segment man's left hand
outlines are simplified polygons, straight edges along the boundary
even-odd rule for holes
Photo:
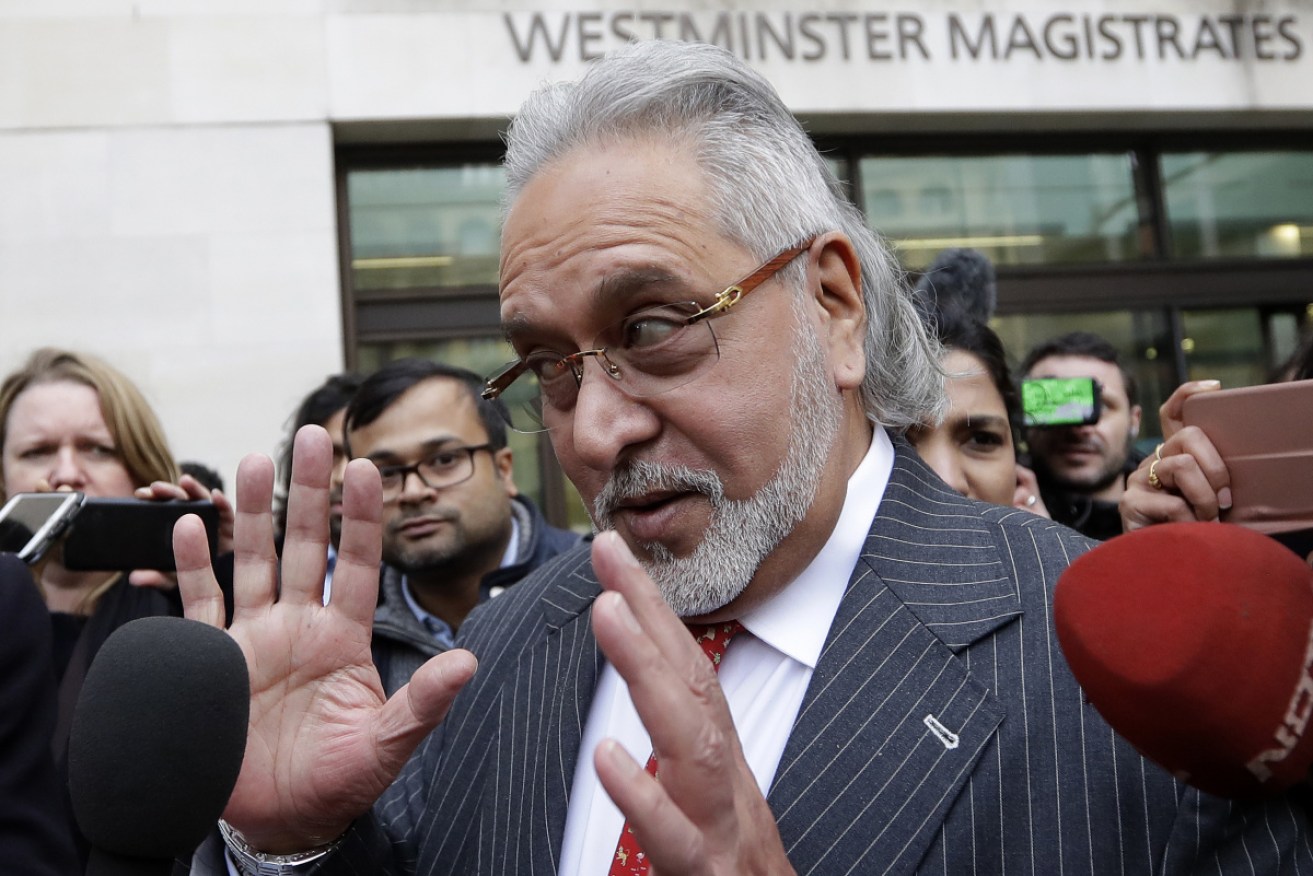
[[[745,760],[726,700],[711,664],[618,535],[609,531],[593,540],[592,560],[604,590],[593,608],[593,628],[603,652],[626,683],[638,713],[648,731],[660,766],[660,779],[652,778],[615,740],[605,740],[594,753],[595,764],[601,784],[630,823],[651,863],[650,874],[724,874],[793,874],[771,812]]]

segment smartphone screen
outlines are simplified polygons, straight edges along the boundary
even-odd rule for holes
[[[1101,393],[1099,384],[1091,377],[1072,378],[1045,378],[1022,380],[1022,393],[1024,424],[1028,427],[1047,427],[1083,425],[1097,423],[1101,413]]]
[[[0,551],[14,553],[24,562],[30,564],[39,560],[51,544],[63,531],[82,503],[84,496],[76,492],[53,492],[49,493],[23,493],[14,495],[0,510]]]

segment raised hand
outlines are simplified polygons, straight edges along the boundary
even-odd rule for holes
[[[1126,487],[1119,501],[1119,511],[1125,532],[1157,523],[1180,521],[1215,521],[1231,504],[1229,473],[1220,455],[1205,433],[1196,426],[1180,428],[1128,476]],[[1149,477],[1151,467],[1157,478],[1156,487]]]
[[[649,874],[785,874],[794,872],[785,854],[773,816],[743,756],[727,703],[709,662],[624,543],[614,532],[600,534],[593,543],[593,563],[605,591],[595,602],[592,622],[601,648],[627,684],[636,709],[650,735],[660,764],[660,779],[653,779],[615,740],[600,744],[594,756],[599,780],[634,829],[652,865]]]
[[[331,442],[325,430],[309,425],[296,434],[282,561],[275,555],[271,506],[274,464],[266,457],[249,456],[240,463],[236,485],[234,616],[229,632],[246,655],[252,693],[249,733],[243,768],[224,816],[256,849],[276,853],[304,850],[334,840],[371,805],[393,779],[416,746],[444,716],[453,698],[475,671],[474,657],[466,651],[449,651],[430,660],[388,701],[369,653],[372,619],[376,605],[381,543],[381,492],[376,468],[366,460],[354,460],[346,469],[343,497],[343,523],[330,603],[322,604],[328,530]],[[219,627],[224,623],[223,600],[211,569],[203,526],[196,517],[180,520],[174,535],[180,589],[187,616]]]

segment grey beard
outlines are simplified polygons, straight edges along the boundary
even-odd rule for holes
[[[614,528],[611,513],[622,498],[660,490],[693,491],[707,496],[713,515],[703,539],[688,557],[677,557],[661,543],[642,543],[651,558],[643,564],[675,614],[685,618],[709,613],[729,603],[746,589],[763,560],[796,528],[811,507],[827,457],[838,433],[842,412],[826,370],[824,352],[810,324],[802,320],[803,330],[795,346],[797,357],[791,388],[791,407],[795,411],[786,455],[776,475],[751,497],[739,500],[725,498],[723,481],[715,472],[634,460],[616,469],[594,502],[594,524],[600,529]]]

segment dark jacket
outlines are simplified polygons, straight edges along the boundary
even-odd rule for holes
[[[51,666],[51,631],[49,614],[25,565],[11,554],[0,554],[0,870],[13,873],[70,875],[81,872],[65,801],[50,748],[56,722],[55,684]]]
[[[384,563],[380,576],[379,605],[375,615],[372,648],[374,660],[388,697],[403,685],[424,662],[445,649],[415,616],[406,602],[402,590],[403,573]],[[516,561],[489,572],[480,584],[480,601],[484,602],[520,580],[551,558],[579,543],[579,534],[550,526],[534,504],[522,495],[512,498],[511,510],[520,530]]]
[[[906,444],[897,441],[894,469],[828,635],[768,794],[783,846],[798,873],[964,876],[1270,874],[1313,873],[1310,815],[1291,794],[1255,802],[1222,800],[1181,785],[1116,735],[1087,701],[1063,658],[1052,620],[1053,586],[1072,558],[1092,546],[1086,538],[1029,512],[978,503],[947,489]],[[478,657],[479,671],[370,814],[358,820],[336,853],[323,861],[316,875],[403,874],[410,876],[557,876],[573,780],[585,730],[603,660],[589,619],[600,588],[584,548],[566,552],[464,622],[459,640]]]
[[[1092,539],[1103,541],[1118,535],[1123,531],[1118,502],[1095,499],[1087,495],[1067,491],[1045,481],[1037,471],[1041,496],[1053,520],[1070,527]],[[1121,475],[1124,485],[1126,477],[1136,470],[1145,457],[1144,453],[1133,446]]]

